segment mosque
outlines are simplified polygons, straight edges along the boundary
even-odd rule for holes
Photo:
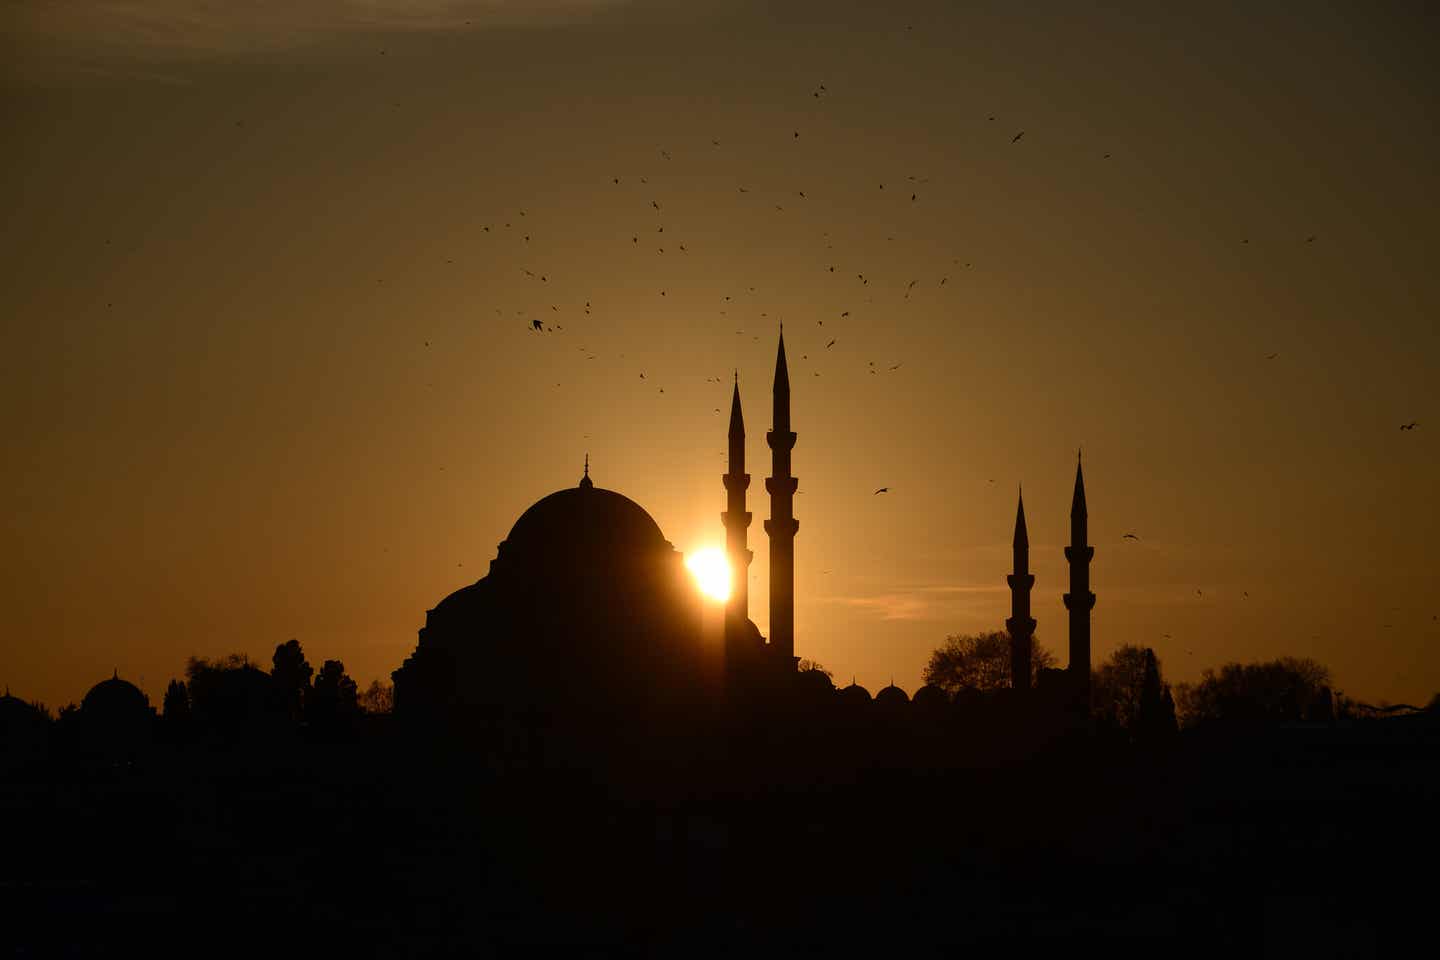
[[[541,498],[515,521],[484,578],[449,595],[428,612],[414,651],[393,674],[397,717],[424,717],[476,709],[621,709],[731,702],[757,696],[811,695],[817,683],[840,702],[872,701],[868,692],[854,684],[837,694],[822,673],[799,674],[794,631],[794,541],[800,527],[792,509],[798,485],[790,458],[797,438],[790,421],[790,385],[782,329],[774,374],[772,424],[765,437],[771,452],[771,475],[764,480],[771,511],[763,526],[769,541],[769,637],[763,637],[749,616],[749,474],[745,472],[745,428],[737,381],[732,397],[723,519],[733,588],[724,608],[718,643],[706,639],[716,633],[678,552],[643,508],[621,494],[594,486],[587,461],[579,484]],[[1090,560],[1083,475],[1078,462],[1070,517],[1073,542],[1064,550],[1070,567],[1068,670],[1041,671],[1037,701],[1088,704],[1090,675]],[[1014,530],[1014,572],[1007,577],[1011,592],[1012,677],[1029,678],[1034,621],[1030,609],[1029,547],[1022,499]],[[909,701],[893,684],[878,693],[876,702]],[[916,693],[916,703],[934,700],[941,692],[930,687]]]

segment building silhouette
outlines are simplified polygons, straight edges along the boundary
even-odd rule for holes
[[[1077,455],[1077,466],[1071,510],[1071,543],[1064,552],[1069,565],[1070,590],[1064,596],[1064,603],[1069,613],[1069,654],[1068,669],[1072,695],[1088,709],[1091,668],[1091,612],[1097,599],[1090,589],[1089,566],[1094,554],[1094,548],[1088,545],[1088,514],[1085,497],[1082,465]]]
[[[799,525],[793,514],[793,498],[799,482],[791,473],[791,455],[797,436],[790,428],[790,386],[784,346],[782,325],[779,339],[773,389],[773,413],[772,428],[766,435],[772,454],[772,475],[764,481],[771,503],[770,517],[764,524],[769,540],[770,645],[780,668],[793,669],[798,660],[794,654],[794,540]]]
[[[718,643],[706,643],[705,604],[683,567],[683,559],[643,507],[619,493],[597,487],[590,477],[588,455],[579,484],[545,496],[525,511],[499,546],[486,577],[449,595],[428,612],[414,651],[393,674],[396,716],[415,717],[484,713],[511,716],[533,710],[581,712],[720,702],[755,705],[759,697],[799,704],[830,704],[859,715],[933,714],[947,698],[938,688],[924,688],[912,698],[892,683],[874,696],[854,682],[839,691],[821,672],[796,672],[794,498],[798,488],[791,457],[797,438],[790,417],[791,390],[782,329],[778,341],[772,393],[772,424],[765,437],[771,452],[771,475],[764,481],[771,508],[764,525],[769,543],[769,638],[762,635],[749,615],[749,525],[746,432],[737,370],[732,390],[722,520],[732,585],[720,622]],[[1063,597],[1069,616],[1069,663],[1066,670],[1042,670],[1033,692],[1033,587],[1023,495],[1016,499],[1010,617],[1006,621],[1014,696],[1036,713],[1070,717],[1089,701],[1091,564],[1083,475],[1078,464],[1071,512],[1070,589]]]
[[[1014,571],[1007,578],[1012,600],[1012,612],[1006,623],[1011,640],[1011,671],[1012,685],[1018,690],[1029,690],[1031,677],[1032,643],[1036,622],[1030,614],[1030,594],[1034,584],[1034,576],[1029,573],[1029,549],[1022,492],[1018,496],[1017,511],[1013,541],[1013,559]]]

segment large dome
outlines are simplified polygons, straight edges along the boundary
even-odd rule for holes
[[[501,554],[536,555],[646,550],[670,547],[658,525],[641,506],[621,494],[589,485],[587,477],[579,486],[558,491],[543,498],[526,510],[515,523],[501,547]]]

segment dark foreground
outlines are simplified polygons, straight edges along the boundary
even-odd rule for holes
[[[1378,721],[1353,727],[1278,730],[1246,737],[1192,738],[1150,753],[1074,743],[1016,762],[918,772],[873,766],[807,778],[669,775],[662,762],[614,779],[556,771],[497,774],[462,748],[431,748],[383,731],[348,743],[158,747],[142,761],[83,772],[54,765],[4,779],[0,953],[22,956],[300,955],[423,956],[564,953],[679,956],[956,956],[968,951],[1029,953],[1087,943],[1113,953],[1228,951],[1313,958],[1428,950],[1440,833],[1440,736],[1430,722]]]

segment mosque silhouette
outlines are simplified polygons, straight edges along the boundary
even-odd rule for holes
[[[800,527],[793,510],[798,483],[790,458],[798,436],[790,425],[790,386],[782,328],[777,349],[771,428],[766,435],[773,468],[764,483],[771,507],[763,528],[769,539],[769,636],[764,638],[749,616],[749,474],[745,472],[745,429],[737,376],[730,413],[723,521],[733,586],[719,625],[707,621],[706,603],[694,587],[678,552],[644,508],[621,494],[594,486],[587,461],[579,485],[544,496],[520,516],[499,548],[486,577],[453,593],[428,611],[414,651],[393,674],[395,714],[399,720],[530,716],[534,711],[602,713],[787,701],[904,704],[912,699],[892,684],[873,697],[856,683],[837,691],[823,672],[798,670],[794,629],[794,541]],[[1083,473],[1078,461],[1071,510],[1071,545],[1064,549],[1070,568],[1068,668],[1040,671],[1034,689],[1029,685],[1035,619],[1031,616],[1029,554],[1023,499],[1018,503],[1014,533],[1014,571],[1007,577],[1013,601],[1008,621],[1013,677],[1021,680],[1008,694],[1012,704],[1065,725],[1083,725],[1088,717],[1090,674],[1091,561]],[[925,686],[914,695],[916,705],[949,700],[939,689]]]

